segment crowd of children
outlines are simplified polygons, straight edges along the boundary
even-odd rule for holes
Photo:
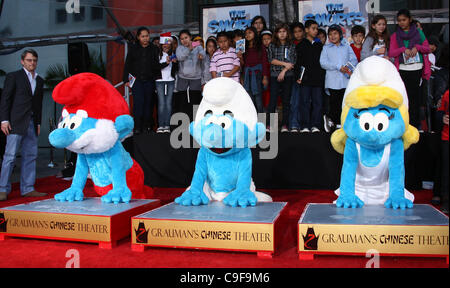
[[[268,28],[263,16],[256,16],[244,31],[221,32],[204,40],[199,36],[193,37],[188,30],[181,31],[178,36],[163,34],[158,40],[160,73],[124,70],[124,80],[132,73],[138,75],[158,75],[155,84],[158,107],[158,133],[170,132],[170,118],[173,113],[184,112],[193,120],[193,106],[200,104],[202,87],[212,79],[218,77],[229,77],[242,84],[250,96],[258,113],[269,113],[281,112],[281,125],[267,117],[267,132],[317,133],[321,131],[330,132],[339,127],[343,96],[352,72],[358,64],[366,58],[374,55],[388,59],[396,66],[407,89],[411,124],[421,130],[424,123],[421,108],[430,101],[435,114],[433,127],[426,127],[436,132],[444,126],[442,155],[448,155],[448,45],[441,45],[435,36],[426,37],[418,21],[414,20],[407,8],[397,12],[397,23],[394,33],[389,33],[386,18],[382,15],[372,16],[367,32],[363,26],[355,25],[351,30],[351,39],[344,39],[342,27],[333,24],[325,31],[313,20],[289,24],[283,23],[276,25],[273,31]],[[147,82],[136,79],[138,84],[132,88],[134,97],[139,97],[142,92],[141,86]],[[154,54],[151,49],[143,49],[143,42],[138,42],[142,47],[131,51],[138,51],[142,57]],[[442,199],[436,194],[433,201],[441,201],[448,212],[448,195]],[[133,67],[143,67],[138,63],[147,63],[135,55]],[[448,156],[447,161],[441,165],[443,172],[448,174]],[[448,191],[448,180],[440,190]],[[447,95],[444,101],[440,101],[446,89]],[[149,102],[136,99],[134,103],[145,103]],[[145,130],[138,127],[135,133]],[[135,111],[140,111],[144,107],[137,107]],[[439,58],[434,54],[439,49]],[[145,120],[137,120],[138,125]]]
[[[221,32],[204,40],[199,36],[193,37],[188,30],[181,31],[178,37],[164,34],[158,39],[161,76],[156,79],[156,85],[158,108],[158,132],[170,132],[170,115],[176,112],[184,112],[192,119],[192,107],[200,103],[203,86],[212,79],[218,77],[229,77],[241,83],[251,97],[258,113],[271,113],[280,112],[280,132],[329,132],[340,127],[340,119],[342,99],[350,77],[358,63],[368,57],[375,55],[386,58],[393,62],[399,71],[408,93],[411,124],[422,130],[421,114],[423,82],[429,80],[432,72],[440,70],[433,53],[441,43],[433,38],[429,43],[424,33],[406,8],[397,12],[397,27],[392,35],[388,32],[386,19],[382,14],[372,17],[367,35],[364,26],[356,25],[351,29],[351,39],[344,39],[342,27],[333,24],[325,31],[313,20],[309,20],[304,23],[296,22],[289,25],[285,23],[278,24],[273,31],[269,30],[263,17],[258,15],[252,20],[251,25],[243,31]],[[278,131],[276,123],[270,123],[270,117],[267,117],[267,131]],[[139,94],[138,88],[132,94]]]

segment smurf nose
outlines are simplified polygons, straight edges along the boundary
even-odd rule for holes
[[[74,132],[72,130],[66,129],[57,129],[52,132],[51,132],[49,136],[49,140],[50,144],[56,148],[65,148],[69,146],[76,140],[76,136]]]

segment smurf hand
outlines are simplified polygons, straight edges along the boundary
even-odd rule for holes
[[[107,193],[107,194],[101,197],[102,202],[108,203],[112,203],[117,204],[121,202],[125,203],[129,203],[131,199],[132,195],[132,193],[129,188],[125,186],[126,187],[120,188],[115,188]]]
[[[405,210],[407,208],[413,208],[413,202],[403,197],[389,197],[385,204],[384,204],[386,208],[389,208]]]
[[[54,198],[56,200],[61,202],[65,202],[82,201],[84,197],[83,191],[80,189],[72,187],[70,187],[62,192],[55,195]]]
[[[209,201],[208,197],[201,191],[199,191],[194,189],[190,189],[186,191],[181,195],[181,196],[175,199],[175,203],[185,206],[193,206],[206,205],[210,202]]]
[[[343,195],[341,194],[336,201],[336,206],[340,208],[360,208],[364,206],[364,202],[359,199],[360,198],[355,195]]]
[[[223,201],[223,203],[230,206],[235,207],[239,206],[244,208],[248,206],[255,206],[257,202],[257,199],[254,193],[248,189],[246,190],[235,190],[230,193]]]

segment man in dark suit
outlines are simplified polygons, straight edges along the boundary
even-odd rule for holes
[[[1,163],[3,159],[4,151],[5,153],[6,140],[6,136],[5,134],[0,132],[0,172],[1,170]],[[4,89],[0,88],[0,102],[1,100],[1,95],[3,90]]]
[[[23,69],[7,74],[6,77],[3,91],[1,97],[0,110],[1,130],[7,137],[7,142],[0,175],[0,201],[6,200],[8,195],[11,191],[11,186],[10,177],[12,173],[17,152],[21,149],[21,173],[20,188],[22,196],[27,197],[41,197],[47,194],[37,192],[34,188],[36,172],[36,162],[38,150],[38,137],[40,129],[43,94],[43,79],[36,72],[38,56],[34,50],[30,49],[24,51],[21,56],[21,62]]]

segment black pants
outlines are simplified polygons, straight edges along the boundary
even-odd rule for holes
[[[270,89],[271,93],[270,96],[270,100],[267,113],[274,113],[275,114],[278,102],[278,97],[280,94],[282,102],[282,117],[281,126],[288,126],[289,119],[290,105],[291,96],[293,81],[293,76],[286,76],[282,82],[278,82],[277,77],[271,77],[270,84]],[[267,125],[270,125],[270,114],[267,114]]]
[[[147,129],[148,128],[152,127],[153,121],[153,113],[155,102],[155,80],[148,80],[144,81],[140,80],[136,80],[132,88],[133,100],[133,115],[135,119],[135,127],[142,129],[144,125]]]
[[[343,98],[345,93],[345,89],[341,89],[337,90],[333,89],[329,89],[330,94],[329,99],[329,104],[330,102],[329,109],[329,118],[333,121],[335,125],[341,124],[340,122],[342,110],[342,106]]]
[[[405,85],[408,97],[409,104],[409,108],[410,124],[415,127],[418,128],[420,124],[420,115],[421,97],[420,86],[419,86],[422,73],[422,70],[408,71],[400,70],[400,75]]]
[[[184,113],[188,115],[191,122],[194,121],[193,108],[195,105],[199,105],[202,99],[202,93],[201,91],[189,90],[189,98],[187,91],[181,91],[174,93],[173,98],[173,114],[179,112]]]
[[[441,180],[441,199],[442,207],[445,207],[447,210],[449,206],[449,141],[442,141],[441,148],[442,153]]]
[[[300,88],[300,128],[302,129],[306,128],[311,129],[312,127],[319,128],[322,126],[322,101],[323,103],[322,94],[322,88],[320,87],[301,85]]]

